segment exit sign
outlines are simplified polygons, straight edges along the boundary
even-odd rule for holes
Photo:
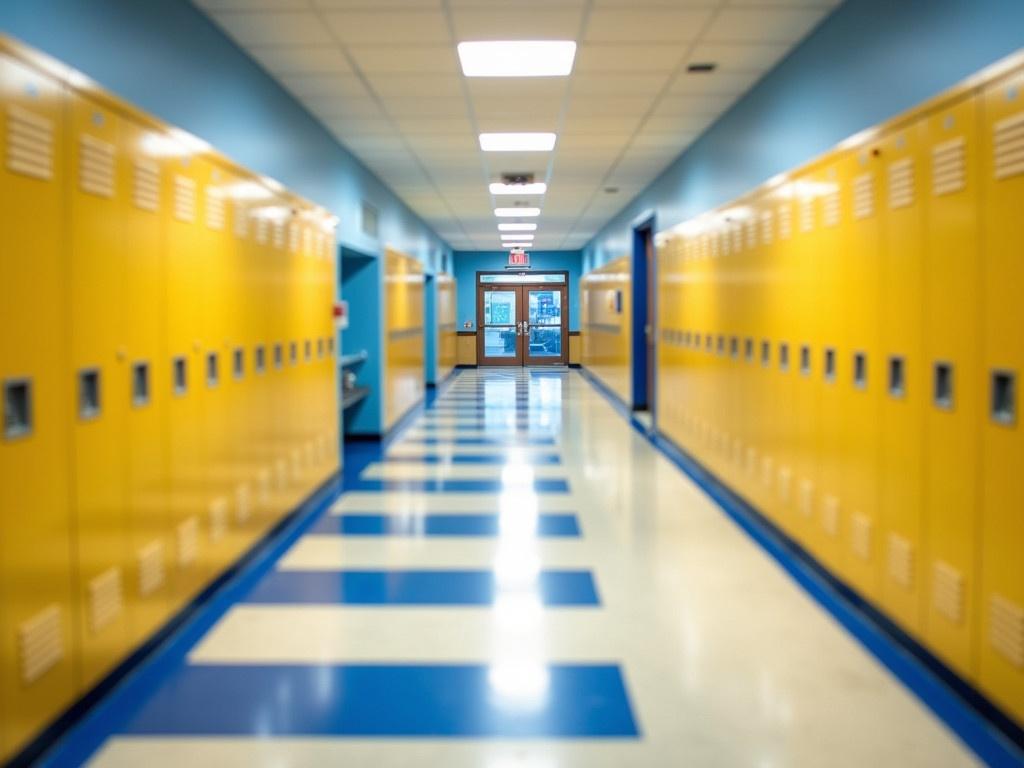
[[[508,267],[530,267],[530,262],[529,255],[524,250],[518,249],[514,249],[509,252],[508,257]]]

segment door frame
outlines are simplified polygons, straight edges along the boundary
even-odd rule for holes
[[[476,272],[475,284],[476,288],[477,364],[481,366],[563,366],[568,364],[569,354],[570,303],[568,270],[480,270]],[[562,307],[562,332],[561,357],[556,359],[546,358],[538,360],[529,360],[528,349],[528,336],[517,336],[517,355],[513,358],[484,361],[483,293],[487,290],[499,290],[511,288],[520,291],[520,300],[517,300],[517,322],[519,316],[528,315],[528,290],[560,290],[563,296]],[[481,283],[481,277],[485,275],[508,275],[513,274],[522,279],[522,282],[506,283]],[[561,275],[564,279],[559,283],[530,282],[528,278],[535,275]]]
[[[649,412],[655,420],[657,370],[657,308],[656,304],[657,290],[657,257],[654,246],[655,216],[654,211],[647,211],[633,220],[631,281],[633,294],[632,311],[632,372],[632,409]]]

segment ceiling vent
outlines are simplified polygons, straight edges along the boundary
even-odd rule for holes
[[[511,185],[528,184],[535,182],[535,174],[532,172],[504,172],[501,176],[502,182]]]
[[[700,74],[701,73],[712,73],[716,68],[718,64],[711,62],[695,62],[687,65],[687,72]]]

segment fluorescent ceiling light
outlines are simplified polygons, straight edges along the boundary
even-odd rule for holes
[[[540,208],[532,207],[499,207],[494,209],[494,212],[497,217],[536,217],[540,215]]]
[[[466,77],[525,77],[566,76],[571,73],[576,51],[576,43],[572,41],[476,41],[459,43],[457,48],[463,72]]]
[[[541,195],[546,193],[547,187],[546,183],[533,183],[511,184],[496,182],[489,185],[491,195]]]
[[[529,241],[533,240],[534,234],[532,234],[501,233],[501,238],[506,241]]]
[[[479,140],[481,149],[488,152],[511,151],[541,152],[553,150],[556,142],[556,134],[543,132],[522,132],[520,133],[480,133]]]
[[[517,249],[525,249],[528,247],[532,247],[533,243],[529,243],[502,242],[502,248]]]
[[[538,225],[535,223],[499,223],[498,226],[499,231],[535,231]]]

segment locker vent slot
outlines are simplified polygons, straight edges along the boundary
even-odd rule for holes
[[[172,367],[172,385],[174,394],[179,395],[184,395],[187,391],[187,360],[183,357],[178,357],[173,360]]]
[[[851,549],[855,555],[864,560],[869,560],[871,556],[871,548],[873,524],[871,519],[862,514],[855,513],[851,517]]]
[[[148,405],[150,401],[150,387],[149,366],[147,362],[133,363],[132,370],[132,405],[139,407]]]
[[[811,356],[810,347],[806,345],[803,345],[800,350],[800,374],[807,376],[811,374]]]
[[[855,353],[854,357],[853,374],[853,382],[855,387],[859,389],[865,389],[867,385],[867,359],[865,353]]]
[[[276,486],[279,491],[283,491],[287,489],[288,483],[288,464],[286,460],[282,458],[275,462],[275,478]]]
[[[311,340],[307,339],[304,343],[304,353],[305,361],[307,362],[311,361],[312,357],[312,344]]]
[[[805,197],[800,200],[800,230],[805,233],[813,230],[814,226],[814,197]]]
[[[238,202],[234,202],[234,235],[242,240],[248,236],[249,220],[249,215],[245,206]]]
[[[322,360],[324,353],[324,342],[323,338],[317,338],[317,358]],[[687,344],[688,342],[688,333],[687,335]]]
[[[260,245],[266,245],[268,240],[268,221],[265,217],[261,216],[256,219],[256,242]]]
[[[747,362],[753,362],[754,358],[754,341],[750,338],[746,338],[744,346],[745,354],[745,358]]]
[[[955,193],[964,189],[966,181],[966,162],[965,141],[963,137],[959,137],[936,145],[932,149],[932,171],[933,195],[940,196]]]
[[[991,379],[991,418],[999,424],[1010,425],[1014,424],[1016,419],[1016,396],[1015,375],[1007,371],[993,371]]]
[[[964,582],[962,574],[951,566],[941,561],[937,561],[933,568],[933,603],[936,610],[950,620],[956,623],[962,622],[964,611]]]
[[[147,596],[155,592],[165,583],[165,550],[164,543],[158,539],[141,548],[137,554],[137,558],[139,581],[139,595]]]
[[[261,345],[255,348],[254,357],[254,371],[257,373],[264,373],[266,365],[265,356],[265,347]]]
[[[316,231],[314,237],[313,252],[309,255],[320,256],[323,252],[323,246],[324,240],[323,233],[319,231]]]
[[[13,439],[25,436],[32,432],[32,394],[30,381],[23,379],[5,381],[3,385],[3,420],[4,438]]]
[[[262,506],[268,505],[270,501],[271,487],[271,473],[269,469],[262,469],[258,475],[257,482],[259,493],[259,500]]]
[[[774,463],[772,458],[766,456],[762,458],[761,467],[761,476],[762,484],[768,488],[772,486],[774,471]]]
[[[53,176],[54,131],[52,120],[11,104],[7,111],[7,132],[6,165],[10,172],[43,180],[51,180]]]
[[[81,134],[80,139],[79,172],[79,183],[83,192],[106,198],[113,198],[115,189],[115,150],[114,145],[87,134]]]
[[[901,586],[908,589],[912,586],[913,581],[914,559],[913,546],[909,540],[895,533],[890,533],[888,543],[888,573],[892,580]]]
[[[780,467],[778,471],[777,488],[778,497],[781,503],[785,505],[789,503],[791,497],[792,471],[789,467]]]
[[[244,349],[239,347],[234,350],[233,357],[233,374],[236,379],[242,379],[244,376]]]
[[[298,224],[293,222],[289,226],[289,250],[293,253],[298,253],[300,244],[300,232]]]
[[[898,209],[910,206],[914,201],[914,167],[911,157],[889,164],[888,173],[888,181],[889,203],[891,209]]]
[[[900,398],[904,397],[906,393],[905,384],[906,379],[904,358],[893,356],[889,360],[888,392],[893,397]]]
[[[285,244],[285,226],[283,222],[274,222],[273,245],[276,248],[283,248]]]
[[[730,337],[730,357],[734,359],[738,358],[739,345],[737,337]]]
[[[176,174],[174,182],[174,216],[180,222],[191,223],[195,221],[196,213],[196,182],[191,178]]]
[[[742,231],[741,226],[737,224],[730,227],[730,232],[732,252],[737,253],[741,252],[742,248]]]
[[[303,459],[301,451],[298,449],[293,449],[290,454],[290,468],[291,478],[296,481],[300,478],[303,467],[302,460]]]
[[[52,605],[22,623],[18,628],[18,650],[22,683],[27,685],[36,681],[63,659],[65,653],[61,613],[58,605]]]
[[[100,414],[101,410],[100,381],[100,374],[98,369],[89,369],[79,372],[79,415],[81,419],[86,420],[96,419]]]
[[[330,339],[329,337],[327,342],[328,346],[328,352],[333,354],[334,350],[335,340],[332,336]]]
[[[158,212],[160,201],[160,186],[161,176],[159,164],[151,160],[137,159],[133,165],[133,203],[137,209],[153,212]]]
[[[746,248],[751,249],[755,248],[757,245],[757,223],[755,219],[751,218],[745,223],[745,242]]]
[[[1024,111],[1000,121],[994,126],[995,164],[995,174],[997,179],[1003,179],[1024,174]]]
[[[206,365],[206,378],[208,387],[216,387],[219,382],[219,360],[216,352],[212,352],[207,354]]]
[[[748,474],[754,475],[757,467],[757,450],[751,446],[746,449],[745,463],[745,467]],[[320,449],[321,454],[325,454],[321,458],[322,460],[326,458],[326,446],[321,444]]]
[[[834,348],[826,348],[824,352],[824,377],[827,382],[834,382],[836,377],[836,353]]]
[[[810,518],[813,514],[814,496],[814,484],[809,480],[805,479],[800,482],[799,506],[799,510],[804,517]]]
[[[953,368],[951,364],[947,363],[936,363],[934,367],[933,396],[936,407],[946,410],[952,410],[954,402],[954,387]]]
[[[768,367],[771,362],[771,346],[769,341],[763,340],[761,343],[761,363],[764,367]]]
[[[179,568],[185,569],[195,562],[198,556],[198,520],[193,516],[182,522],[177,527],[177,559]]]
[[[990,643],[992,647],[1015,667],[1024,668],[1024,607],[1017,604],[999,595],[993,595],[990,599]]]
[[[761,237],[762,241],[765,245],[769,245],[772,243],[774,236],[773,218],[770,212],[763,212],[761,216]]]
[[[235,495],[236,497],[236,518],[239,523],[244,523],[250,519],[251,515],[251,490],[249,484],[243,483],[237,486]]]
[[[785,240],[790,238],[792,234],[792,214],[790,205],[785,205],[779,209],[778,213],[779,219],[779,234],[780,238]]]
[[[227,531],[228,517],[228,504],[227,499],[220,497],[211,502],[209,508],[210,540],[215,543],[221,541],[224,537]]]
[[[308,255],[312,248],[312,237],[310,229],[307,227],[302,227],[302,252]]]
[[[830,495],[823,497],[822,506],[822,515],[821,522],[824,532],[831,537],[837,537],[839,530],[839,500],[835,496]]]
[[[93,578],[88,584],[89,618],[90,631],[97,633],[116,620],[123,610],[123,596],[121,570],[117,567],[113,567]]]
[[[874,214],[874,182],[872,174],[866,173],[854,178],[853,189],[853,211],[855,218],[859,220],[867,218]]]
[[[297,351],[297,344],[294,342],[290,342],[289,347],[289,361],[292,365],[296,364],[298,356]]]
[[[219,188],[207,186],[206,189],[206,224],[209,229],[217,231],[223,230],[225,225],[226,213],[224,197],[223,193]]]
[[[833,189],[826,194],[823,201],[823,219],[825,227],[834,227],[839,225],[841,216],[840,195],[838,184]]]
[[[789,349],[788,344],[782,342],[779,346],[779,365],[781,371],[786,372],[789,370]]]

